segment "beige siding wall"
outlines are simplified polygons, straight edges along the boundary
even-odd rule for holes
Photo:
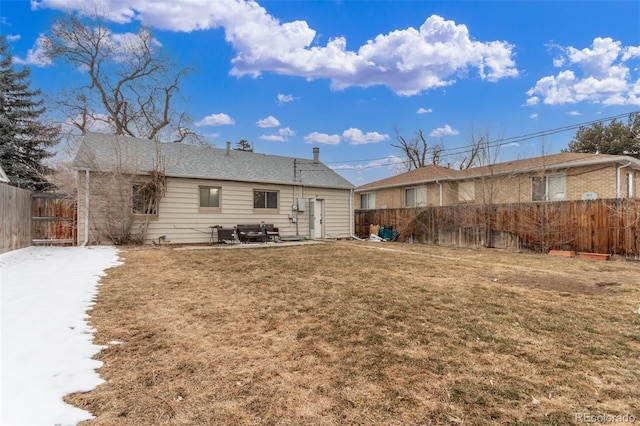
[[[346,238],[352,235],[352,222],[353,218],[352,211],[353,207],[350,203],[350,190],[344,190],[340,191],[322,188],[306,188],[304,191],[306,202],[306,209],[305,213],[299,222],[301,235],[309,235],[309,199],[314,198],[322,201],[323,210],[322,213],[322,232],[319,238]],[[303,229],[304,225],[304,234],[302,233]]]
[[[349,200],[351,191],[319,188],[306,188],[283,185],[273,185],[191,179],[167,178],[166,195],[160,200],[158,216],[149,219],[146,243],[159,242],[163,235],[163,242],[185,244],[210,242],[211,226],[220,225],[228,229],[238,224],[258,224],[262,222],[272,224],[279,228],[281,236],[292,236],[309,237],[309,198],[318,198],[324,201],[323,225],[325,238],[346,237],[350,235],[352,218]],[[109,243],[105,228],[114,210],[130,211],[131,179],[115,186],[109,176],[100,176],[92,173],[90,181],[91,188],[89,225],[90,231],[89,243]],[[253,209],[253,190],[278,191],[278,210]],[[220,209],[200,209],[199,204],[199,189],[203,186],[220,188]],[[84,172],[79,172],[78,199],[79,242],[84,241],[85,200],[84,195]],[[305,198],[305,211],[295,211],[292,206],[298,204],[298,198]],[[139,229],[142,217],[135,217],[131,228],[134,233]],[[106,202],[109,197],[116,202]],[[123,194],[114,198],[114,193]]]

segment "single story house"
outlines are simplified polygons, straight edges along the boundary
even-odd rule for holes
[[[151,140],[88,132],[84,137],[73,163],[78,173],[78,241],[84,244],[117,242],[122,235],[135,235],[142,226],[146,228],[144,242],[189,244],[210,242],[214,238],[213,227],[232,228],[239,224],[272,224],[279,229],[280,236],[314,239],[350,237],[353,230],[353,185],[319,161],[319,148],[313,148],[312,160],[232,150],[228,141],[226,149],[195,145],[157,143]],[[140,192],[146,183],[160,175],[165,184],[158,206],[147,206],[141,201]]]
[[[432,206],[449,206],[463,204],[493,204],[609,198],[637,198],[637,183],[640,176],[640,160],[629,156],[563,152],[556,154],[505,162],[462,170],[456,170],[436,165],[430,165],[360,186],[356,189],[355,209],[368,209],[397,208]]]

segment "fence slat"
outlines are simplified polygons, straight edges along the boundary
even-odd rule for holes
[[[31,192],[27,190],[0,183],[0,253],[2,253],[26,247],[31,244]]]
[[[77,236],[76,229],[76,220],[77,214],[76,203],[62,194],[38,193],[32,195],[32,244],[37,245],[72,245],[76,243]]]

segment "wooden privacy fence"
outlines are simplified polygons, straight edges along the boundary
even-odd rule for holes
[[[355,210],[355,234],[364,238],[368,237],[370,225],[393,226],[399,233],[399,239],[438,244],[523,249],[545,252],[551,249],[569,249],[581,252],[607,253],[636,256],[640,255],[640,200],[619,199],[490,205],[470,205],[399,209]]]
[[[62,195],[46,193],[35,193],[5,184],[0,184],[0,253],[6,252],[34,245],[75,245],[77,240],[76,225],[76,202]]]
[[[47,193],[34,193],[32,196],[31,210],[32,214],[32,245],[75,245],[77,238],[76,225],[77,211],[75,201],[63,195]]]
[[[0,253],[16,250],[31,245],[31,192],[26,190],[11,186],[0,182]]]

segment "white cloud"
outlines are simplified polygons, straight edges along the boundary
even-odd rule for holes
[[[16,64],[27,65],[39,67],[43,67],[47,66],[52,65],[52,61],[46,52],[46,37],[42,34],[40,34],[35,43],[34,47],[28,50],[27,54],[25,58],[14,57],[13,60]]]
[[[124,33],[109,33],[108,37],[104,42],[110,49],[112,53],[112,61],[125,63],[136,59],[136,55],[143,51],[148,47],[161,47],[162,45],[158,40],[151,36],[148,30],[143,30],[142,34],[128,32]]]
[[[347,39],[341,36],[330,38],[324,46],[317,44],[316,32],[304,21],[280,22],[255,1],[219,0],[206,2],[198,1],[177,3],[169,0],[145,1],[128,1],[110,2],[111,9],[110,16],[116,22],[140,21],[144,24],[163,30],[188,32],[223,27],[226,39],[234,48],[236,55],[232,60],[231,74],[238,76],[250,75],[256,77],[265,71],[313,79],[330,79],[332,88],[339,90],[354,86],[364,87],[383,85],[400,95],[413,96],[427,90],[453,84],[457,78],[465,78],[473,68],[482,80],[493,81],[519,75],[514,59],[513,45],[504,41],[481,42],[471,36],[467,27],[436,15],[429,16],[418,29],[410,27],[376,35],[355,50],[347,50]],[[33,0],[33,8],[53,8],[67,11],[84,7],[85,0]]]
[[[262,135],[257,138],[268,141],[279,142],[283,142],[287,141],[290,136],[295,136],[296,132],[291,129],[287,127],[287,128],[280,128],[276,134],[268,135]]]
[[[577,49],[571,46],[564,48],[560,47],[563,57],[554,60],[554,64],[565,68],[556,75],[542,77],[537,81],[535,86],[527,92],[528,98],[527,105],[536,105],[542,97],[544,104],[555,105],[585,102],[600,103],[604,105],[640,105],[635,85],[640,78],[637,68],[632,70],[627,63],[630,59],[640,57],[640,46],[631,46],[623,47],[621,42],[608,38],[596,37],[590,48]]]
[[[21,39],[21,35],[17,35],[9,34],[6,37],[6,38],[8,42],[12,42],[17,41]]]
[[[419,108],[416,113],[418,114],[422,114],[431,113],[434,111],[430,108],[427,109],[423,108]]]
[[[390,139],[387,134],[381,134],[377,132],[370,132],[364,133],[359,129],[355,128],[351,128],[344,131],[342,135],[342,139],[348,143],[354,145],[375,143]]]
[[[273,142],[284,142],[285,140],[285,138],[283,136],[275,134],[271,134],[273,135],[262,135],[258,137],[258,139]]]
[[[295,99],[294,98],[292,95],[288,95],[282,94],[278,93],[280,94],[277,94],[277,102],[280,104],[291,102]]]
[[[534,113],[533,113],[528,117],[532,119],[536,119],[538,118],[538,114]]]
[[[279,134],[285,137],[295,136],[296,132],[288,127],[284,128],[282,128],[278,130],[278,134]]]
[[[537,96],[533,96],[529,98],[528,98],[526,102],[526,105],[529,106],[533,106],[538,104],[540,100]]]
[[[567,112],[566,114],[572,116],[578,116],[583,115],[579,112],[575,111],[569,111],[571,112]]]
[[[340,143],[340,136],[336,134],[332,135],[316,132],[312,132],[303,138],[306,143],[316,143],[330,145],[336,145]]]
[[[263,128],[277,127],[280,126],[280,122],[275,117],[271,116],[268,117],[257,121],[257,126]]]
[[[141,34],[128,32],[124,33],[117,33],[109,32],[102,42],[104,47],[109,49],[110,53],[110,60],[116,62],[125,63],[137,60],[134,55],[148,47],[152,48],[161,46],[161,43],[156,39],[152,37],[148,31],[144,30]],[[53,63],[47,52],[48,38],[44,34],[40,34],[35,43],[33,48],[29,49],[25,58],[14,58],[15,62],[19,64],[30,65],[42,67],[53,65]],[[141,35],[146,38],[144,41]]]
[[[451,128],[447,123],[444,127],[437,128],[432,131],[428,136],[437,137],[450,136],[454,136],[459,134],[459,131]]]
[[[228,115],[224,113],[217,114],[212,114],[207,116],[194,124],[199,127],[202,126],[215,126],[230,125],[234,125],[235,121]]]
[[[388,157],[374,160],[370,162],[354,165],[345,164],[332,166],[330,167],[334,170],[339,170],[362,171],[374,168],[387,167],[394,170],[399,166],[406,164],[406,160],[397,156],[393,155],[389,155]]]
[[[208,140],[210,140],[218,138],[220,135],[220,133],[206,133],[201,136],[203,136]]]

